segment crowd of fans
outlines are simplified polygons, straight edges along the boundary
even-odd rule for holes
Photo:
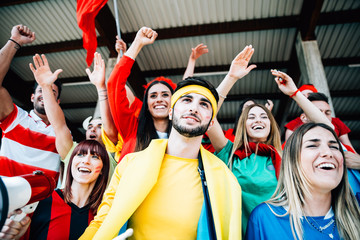
[[[280,91],[294,100],[303,111],[302,115],[286,124],[286,142],[281,145],[280,130],[272,113],[273,103],[269,99],[264,106],[258,100],[248,99],[241,104],[233,129],[222,129],[216,116],[228,93],[236,82],[257,67],[249,64],[255,49],[249,44],[234,59],[226,76],[217,88],[201,78],[193,77],[196,60],[208,51],[207,45],[201,44],[192,49],[183,80],[176,84],[166,77],[158,77],[146,84],[143,100],[138,99],[125,84],[137,56],[145,45],[153,44],[157,37],[156,31],[146,27],[140,29],[129,49],[121,39],[117,39],[115,49],[125,53],[119,57],[106,86],[104,61],[99,53],[95,53],[93,70],[85,70],[91,82],[97,89],[101,118],[92,118],[85,120],[86,140],[74,143],[60,105],[61,83],[58,79],[61,69],[52,72],[46,56],[35,54],[30,67],[36,81],[31,99],[35,107],[29,113],[14,104],[9,93],[3,86],[3,80],[17,51],[24,45],[35,41],[35,35],[27,26],[17,25],[11,31],[10,39],[0,50],[0,124],[3,133],[0,156],[0,175],[10,177],[29,173],[39,169],[59,182],[58,187],[50,197],[40,201],[35,211],[19,221],[13,220],[11,212],[0,234],[1,239],[115,239],[220,239],[358,239],[360,235],[360,157],[351,144],[348,134],[350,130],[339,118],[332,118],[327,97],[310,84],[297,88],[290,75],[277,70],[269,71]]]

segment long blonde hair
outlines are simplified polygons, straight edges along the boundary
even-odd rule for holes
[[[232,169],[233,159],[233,155],[237,149],[243,146],[245,147],[245,150],[248,149],[249,144],[248,135],[246,129],[246,122],[248,118],[249,111],[254,107],[259,107],[263,109],[266,113],[270,121],[270,132],[264,144],[271,145],[276,149],[280,156],[282,152],[281,147],[281,140],[280,135],[279,128],[275,119],[271,112],[264,106],[260,104],[252,104],[244,109],[244,110],[240,116],[239,119],[236,132],[235,134],[235,138],[231,154],[230,155],[228,163],[230,169]]]
[[[306,175],[304,170],[301,166],[301,159],[302,139],[306,132],[316,127],[321,127],[331,132],[340,146],[341,144],[334,131],[327,125],[319,123],[309,123],[301,126],[294,132],[288,140],[285,146],[282,160],[280,174],[277,187],[272,198],[266,202],[276,206],[289,206],[285,215],[278,215],[273,212],[278,218],[290,214],[290,224],[294,239],[303,239],[303,233],[301,217],[305,216],[304,206],[305,202],[305,197],[310,197],[310,183]],[[350,189],[347,176],[347,169],[344,161],[344,170],[342,179],[338,186],[332,190],[332,198],[331,203],[334,212],[337,228],[342,239],[357,239],[360,235],[360,210],[354,197]],[[345,157],[342,149],[340,148],[341,154],[345,160]]]

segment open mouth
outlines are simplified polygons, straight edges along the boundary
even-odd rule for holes
[[[322,163],[317,166],[315,167],[317,168],[325,170],[331,170],[336,168],[334,164],[330,163]]]
[[[91,134],[89,137],[89,139],[94,140],[98,137],[94,134]]]
[[[265,128],[264,126],[256,125],[251,128],[254,130],[261,130]]]
[[[159,106],[155,106],[154,109],[165,109],[167,108],[163,105],[157,105]]]
[[[79,172],[84,173],[91,173],[91,170],[87,168],[83,167],[79,167],[78,170]]]

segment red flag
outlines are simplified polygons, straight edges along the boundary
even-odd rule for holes
[[[90,66],[93,60],[94,54],[96,50],[97,46],[97,41],[95,27],[95,18],[98,13],[103,6],[107,3],[107,0],[77,0],[77,19],[78,25],[83,32],[83,47],[87,50],[87,54],[86,61],[88,66]]]

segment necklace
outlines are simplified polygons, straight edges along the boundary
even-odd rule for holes
[[[334,237],[333,233],[336,226],[336,221],[333,219],[323,227],[320,226],[314,219],[310,217],[312,220],[311,222],[310,219],[306,221],[312,226],[312,227],[321,233],[326,235],[327,234],[332,240]],[[328,227],[332,225],[333,223],[333,225],[332,229],[330,233],[324,233],[323,231],[328,228]],[[314,225],[312,221],[316,223],[319,227],[318,229],[318,227]]]

